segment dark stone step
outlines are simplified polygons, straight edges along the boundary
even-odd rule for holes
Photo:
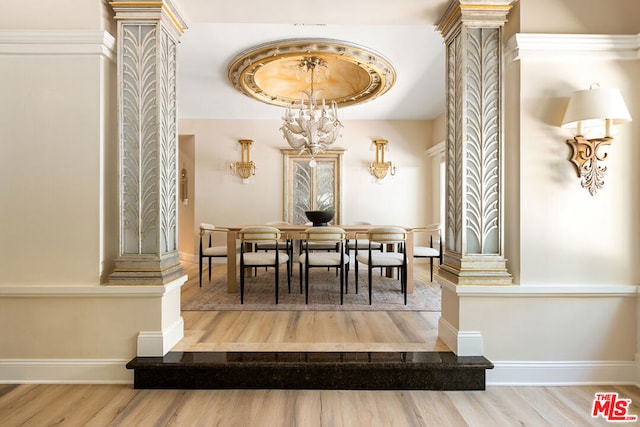
[[[315,389],[338,390],[485,390],[485,370],[493,368],[493,363],[481,356],[457,356],[451,352],[170,352],[163,357],[136,357],[125,366],[134,370],[134,388],[139,389]]]

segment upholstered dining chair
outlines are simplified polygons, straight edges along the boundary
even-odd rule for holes
[[[282,242],[283,235],[278,228],[270,226],[249,226],[241,229],[238,234],[241,243],[240,250],[240,286],[241,304],[244,304],[245,276],[245,268],[266,267],[274,267],[275,271],[275,303],[278,304],[279,290],[279,266],[286,263],[288,269],[287,274],[288,287],[290,292],[290,283],[289,242],[288,238]],[[272,243],[276,246],[274,251],[261,252],[247,251],[247,247],[267,243]],[[281,244],[283,250],[279,249]]]
[[[405,247],[407,232],[404,228],[390,226],[388,227],[375,227],[370,229],[364,234],[369,242],[366,248],[360,248],[356,244],[356,258],[355,273],[356,287],[358,280],[358,262],[368,266],[369,305],[372,305],[372,272],[373,268],[380,267],[394,268],[398,269],[400,274],[401,290],[404,296],[404,304],[407,305],[407,259]],[[395,251],[380,252],[372,248],[372,243],[379,243],[383,245],[390,245],[395,247]]]
[[[257,252],[260,251],[276,251],[276,244],[273,242],[263,242],[255,244],[253,250]],[[293,245],[290,240],[286,246],[286,241],[281,240],[278,244],[279,248],[288,247],[289,262],[288,267],[288,272],[292,272],[293,252]],[[266,225],[271,226],[277,227],[281,225],[288,225],[291,223],[284,221],[271,221],[266,223]]]
[[[347,244],[349,251],[355,251],[356,244],[361,248],[368,247],[369,241],[366,239],[348,239]],[[382,250],[382,244],[373,241],[372,249],[377,250]],[[358,222],[354,222],[353,225],[373,225],[369,222],[365,222],[362,221]]]
[[[336,227],[329,226],[325,227],[310,227],[300,234],[301,241],[305,242],[303,245],[304,251],[299,255],[300,277],[300,284],[302,287],[303,266],[304,268],[305,292],[305,303],[308,304],[309,294],[309,269],[315,267],[325,267],[329,268],[334,267],[340,270],[340,275],[339,281],[340,289],[340,304],[343,304],[344,292],[347,288],[348,278],[348,270],[345,274],[345,270],[349,262],[349,257],[345,249],[346,233],[342,228]],[[326,245],[329,247],[337,247],[338,251],[314,251],[314,243],[319,246]]]
[[[356,249],[356,246],[359,246],[361,248],[367,248],[369,243],[367,239],[362,238],[360,239],[348,239],[347,244],[348,252],[349,254]],[[381,243],[376,242],[372,242],[372,250],[382,251],[383,247]],[[352,224],[354,225],[373,225],[369,222],[359,221]]]
[[[212,258],[227,258],[227,254],[226,233],[229,231],[225,228],[215,227],[214,225],[206,223],[201,223],[199,227],[200,231],[199,254],[199,286],[202,287],[202,281],[203,259],[208,258],[208,278],[211,282]],[[214,239],[215,235],[219,233],[221,239]],[[223,240],[222,244],[216,244],[216,240]]]
[[[432,282],[433,280],[433,274],[434,260],[436,257],[439,261],[438,265],[442,264],[442,235],[438,224],[413,229],[414,237],[414,245],[413,258],[430,258],[430,276]],[[423,243],[426,235],[428,242],[428,246],[416,244],[419,242]],[[420,235],[424,236],[420,239]]]

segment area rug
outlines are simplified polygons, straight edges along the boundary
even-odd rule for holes
[[[188,293],[183,295],[182,310],[189,311],[216,311],[235,310],[258,311],[283,310],[296,311],[337,311],[341,310],[356,311],[441,311],[441,294],[439,285],[429,281],[429,270],[422,267],[414,268],[414,291],[408,295],[408,300],[405,306],[399,280],[381,276],[378,270],[373,276],[373,302],[369,305],[368,281],[366,269],[359,272],[359,292],[355,294],[355,276],[353,270],[349,274],[349,292],[344,295],[344,304],[340,304],[339,278],[333,270],[312,269],[310,273],[309,296],[309,303],[305,305],[305,295],[300,293],[299,276],[295,267],[291,281],[291,293],[288,292],[285,272],[281,272],[280,279],[278,305],[275,304],[274,270],[258,270],[256,274],[246,278],[244,304],[240,304],[240,292],[227,293],[226,276],[218,270],[224,266],[214,266],[212,281],[206,280],[207,272],[203,273],[203,288],[198,287],[196,270],[195,281]]]

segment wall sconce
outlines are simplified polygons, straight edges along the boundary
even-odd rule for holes
[[[241,145],[242,154],[241,155],[241,161],[233,162],[230,166],[230,173],[235,176],[236,175],[240,176],[245,182],[250,176],[255,175],[256,168],[254,162],[250,158],[250,151],[253,140],[243,139],[238,141]]]
[[[180,199],[181,201],[184,205],[188,205],[188,185],[187,170],[183,167],[180,174]]]
[[[562,122],[562,128],[577,128],[575,137],[566,141],[572,148],[572,156],[570,160],[576,167],[578,175],[581,179],[581,186],[587,189],[592,196],[604,186],[604,178],[607,168],[598,164],[606,159],[608,153],[599,153],[600,148],[611,144],[613,140],[611,133],[612,125],[628,123],[632,120],[619,89],[601,89],[598,84],[592,84],[589,90],[576,91],[572,94]],[[605,128],[604,137],[588,139],[583,135],[583,128],[601,127]]]
[[[375,157],[375,161],[371,163],[369,168],[372,175],[377,179],[383,179],[390,171],[390,175],[394,176],[396,172],[396,166],[391,162],[385,162],[384,152],[388,150],[387,146],[388,142],[387,140],[374,140],[373,142],[372,149],[375,149],[376,153]]]

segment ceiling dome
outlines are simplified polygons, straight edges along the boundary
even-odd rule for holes
[[[334,102],[339,106],[347,106],[375,99],[388,91],[394,85],[396,76],[394,68],[388,60],[380,54],[364,47],[347,42],[329,39],[287,39],[260,45],[243,52],[234,58],[229,66],[228,77],[235,88],[246,95],[268,104],[287,107],[300,102],[303,91],[308,90],[310,82],[305,79],[304,72],[300,72],[300,64],[310,57],[322,60],[326,66],[323,71],[318,73],[314,83],[314,89],[318,94],[318,99],[330,104]]]

